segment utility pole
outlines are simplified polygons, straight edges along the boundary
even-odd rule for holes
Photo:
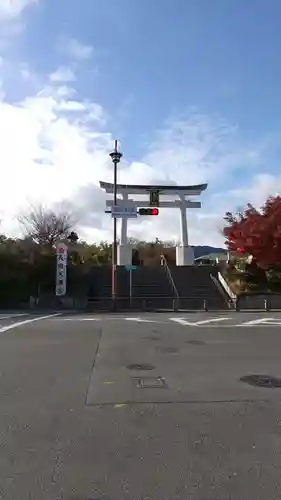
[[[117,225],[117,219],[115,215],[113,219],[114,224],[113,231],[113,237],[112,260],[112,296],[114,310],[116,307],[117,285]],[[114,151],[110,153],[109,157],[110,156],[114,166],[114,170],[113,193],[113,201],[114,211],[117,204],[117,165],[120,161],[123,155],[118,150],[118,145],[117,140],[115,140]]]

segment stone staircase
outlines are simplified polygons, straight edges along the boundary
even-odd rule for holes
[[[132,296],[130,300],[130,281],[129,272],[122,266],[117,266],[117,306],[118,310],[127,309],[143,310],[172,309],[175,304],[178,309],[202,310],[205,304],[209,310],[221,309],[228,309],[227,297],[223,293],[215,284],[210,275],[216,276],[218,271],[215,266],[169,266],[176,290],[175,291],[168,277],[168,272],[165,266],[138,266],[132,273]],[[112,306],[111,284],[112,274],[111,266],[94,266],[89,275],[88,310],[110,310]]]
[[[111,266],[103,265],[105,266],[93,266],[89,274],[88,291],[88,309],[92,310],[99,309],[110,309],[112,305],[112,270]],[[129,273],[123,266],[117,266],[117,293],[119,306],[129,305]]]
[[[215,283],[218,270],[215,266],[169,266],[176,287],[179,295],[179,309],[203,309],[205,304],[209,310],[221,309],[229,309],[226,296],[220,290]],[[213,276],[214,280],[210,277]]]
[[[133,301],[137,304],[138,303],[147,309],[171,309],[173,306],[174,293],[173,288],[168,278],[165,268],[160,265],[156,266],[139,266],[132,274]]]
[[[165,269],[160,266],[138,266],[132,273],[132,296],[130,300],[130,276],[128,271],[122,266],[117,266],[117,305],[118,309],[126,309],[130,308],[135,309],[161,309],[172,308],[174,295],[172,286],[169,281]],[[94,310],[101,309],[108,309],[112,306],[111,297],[111,285],[112,273],[111,266],[94,266],[89,276],[88,309]]]

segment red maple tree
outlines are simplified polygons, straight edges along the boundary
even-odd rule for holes
[[[236,214],[229,212],[226,213],[225,220],[227,224],[222,231],[227,239],[225,243],[229,250],[251,255],[259,266],[265,269],[281,266],[281,196],[272,197],[271,195],[259,211],[250,204],[248,204],[246,209]]]

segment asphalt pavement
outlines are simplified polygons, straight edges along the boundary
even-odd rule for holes
[[[277,313],[228,313],[97,315],[44,314],[15,316],[8,312],[0,315],[0,500],[7,500],[211,500],[279,500],[281,496],[281,440],[280,435],[281,379],[281,315]]]

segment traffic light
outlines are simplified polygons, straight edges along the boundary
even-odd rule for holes
[[[76,232],[72,231],[67,238],[71,243],[77,243],[77,242],[79,238]]]
[[[159,211],[158,208],[139,208],[139,212],[138,210],[139,215],[159,215]]]

